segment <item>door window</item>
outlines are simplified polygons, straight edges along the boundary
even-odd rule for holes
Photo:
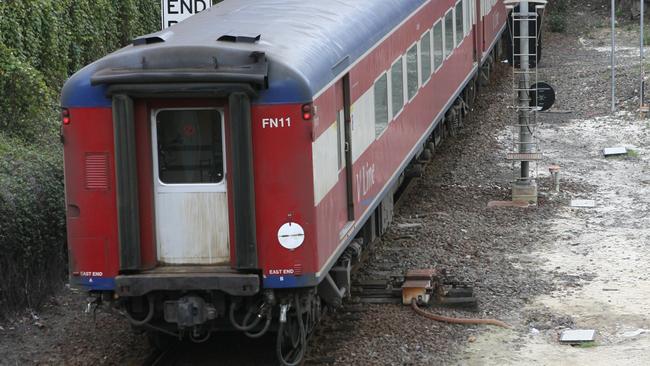
[[[158,176],[162,184],[216,184],[222,182],[224,177],[222,122],[221,114],[216,110],[162,110],[156,116],[156,130],[158,153]]]

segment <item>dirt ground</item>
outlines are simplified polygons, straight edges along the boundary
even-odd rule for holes
[[[636,111],[639,101],[636,95],[639,71],[638,28],[631,24],[622,24],[618,36],[619,42],[618,63],[620,112],[607,116],[605,109],[609,108],[608,32],[602,10],[577,12],[571,20],[573,27],[568,35],[552,35],[547,40],[546,58],[541,72],[550,78],[559,91],[558,109],[575,111],[567,116],[548,114],[541,117],[541,131],[546,163],[556,163],[562,167],[562,180],[572,182],[579,182],[589,189],[577,195],[562,194],[551,199],[564,201],[550,220],[544,220],[550,231],[524,257],[536,258],[540,274],[558,271],[584,279],[575,287],[556,286],[554,291],[536,295],[521,311],[534,316],[522,319],[517,332],[494,330],[482,333],[463,353],[459,363],[473,365],[650,365],[650,279],[646,271],[650,264],[649,230],[650,178],[648,164],[649,120],[640,118]],[[566,328],[596,330],[596,342],[582,347],[574,347],[558,344],[559,333]],[[628,156],[604,158],[602,152],[603,147],[628,147]],[[570,208],[568,199],[589,199],[597,201],[594,208]],[[603,5],[592,1],[596,10]]]
[[[624,22],[619,26],[618,79],[620,113],[609,115],[608,0],[570,1],[569,27],[564,34],[545,33],[544,59],[539,68],[540,80],[549,81],[559,93],[554,113],[540,114],[540,139],[545,158],[539,165],[540,205],[534,209],[487,209],[488,201],[509,199],[513,171],[505,159],[515,118],[514,111],[505,107],[512,101],[511,73],[507,65],[499,66],[497,82],[482,90],[472,117],[458,137],[448,140],[437,152],[424,177],[417,180],[397,212],[393,226],[369,256],[368,262],[357,275],[359,279],[380,277],[414,268],[446,268],[457,277],[474,284],[479,302],[478,311],[429,308],[439,314],[467,317],[497,318],[512,324],[512,329],[441,324],[418,317],[409,308],[396,305],[367,305],[355,313],[340,312],[329,317],[312,340],[307,364],[366,365],[570,365],[650,364],[650,284],[649,265],[650,215],[649,120],[638,118],[638,27]],[[38,314],[28,312],[0,325],[0,365],[139,365],[150,350],[144,336],[132,332],[124,319],[115,314],[99,312],[96,319],[84,312],[85,296],[66,289]],[[558,344],[558,337],[563,329],[596,329],[596,342],[580,348]],[[553,164],[561,165],[561,193],[550,193],[548,167]],[[626,146],[630,152],[626,157],[603,158],[603,147]],[[596,208],[570,208],[571,199],[595,199]],[[213,359],[223,359],[217,350]],[[238,364],[232,361],[215,364]]]

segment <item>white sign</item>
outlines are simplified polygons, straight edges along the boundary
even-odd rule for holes
[[[301,225],[293,222],[290,222],[285,224],[279,229],[278,234],[278,239],[281,246],[289,250],[293,250],[299,248],[303,243],[305,238],[305,234],[304,230]]]
[[[173,25],[182,21],[191,16],[209,8],[212,6],[212,0],[162,0],[162,18],[163,30]]]

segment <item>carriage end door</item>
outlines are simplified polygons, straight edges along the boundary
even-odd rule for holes
[[[164,265],[208,265],[225,264],[230,261],[228,203],[227,190],[225,148],[225,117],[222,109],[215,108],[164,108],[151,110],[151,117],[156,239],[158,262]]]

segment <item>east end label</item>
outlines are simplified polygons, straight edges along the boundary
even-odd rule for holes
[[[269,270],[269,275],[293,275],[294,273],[294,269],[273,269]]]
[[[95,272],[87,271],[83,271],[79,273],[81,277],[103,277],[103,272]]]
[[[292,125],[292,121],[291,117],[283,117],[279,118],[263,118],[262,121],[262,128],[265,129],[269,129],[290,128]]]

